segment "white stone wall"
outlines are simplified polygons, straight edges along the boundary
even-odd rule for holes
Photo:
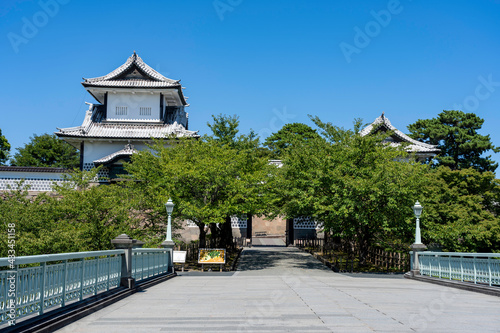
[[[231,227],[240,229],[241,228],[247,228],[247,223],[248,217],[247,219],[247,214],[242,214],[240,215],[235,215],[231,216]]]
[[[31,191],[37,191],[44,192],[53,191],[53,186],[54,182],[61,184],[65,181],[63,177],[62,173],[29,172],[22,172],[0,171],[0,191],[14,190],[18,188],[20,183],[24,189]]]
[[[312,217],[307,216],[303,217],[293,218],[293,223],[294,229],[321,229],[322,227],[322,223],[319,223],[315,221]]]

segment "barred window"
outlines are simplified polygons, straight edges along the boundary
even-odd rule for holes
[[[138,114],[143,115],[151,115],[151,107],[140,107],[140,113]]]
[[[115,115],[127,115],[127,107],[125,106],[116,106]]]

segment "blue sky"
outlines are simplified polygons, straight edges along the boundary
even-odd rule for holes
[[[370,123],[384,111],[394,126],[407,133],[406,126],[418,120],[436,117],[442,110],[457,109],[475,113],[486,120],[480,134],[490,134],[494,145],[500,145],[500,61],[500,0],[460,1],[309,1],[218,0],[180,1],[96,1],[58,0],[24,1],[2,0],[0,7],[0,41],[3,69],[0,97],[2,102],[0,128],[14,149],[27,143],[33,134],[53,133],[57,127],[80,126],[87,108],[84,102],[94,100],[81,85],[81,78],[105,75],[119,66],[136,50],[146,63],[168,77],[182,80],[189,103],[190,129],[206,133],[213,114],[239,115],[241,132],[247,133],[251,127],[264,138],[289,122],[302,122],[312,125],[307,115],[317,115],[324,121],[350,128],[355,117]],[[500,153],[493,159],[500,161]]]

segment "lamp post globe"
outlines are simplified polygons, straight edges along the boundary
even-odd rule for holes
[[[415,240],[415,244],[422,244],[421,240],[420,225],[419,219],[421,215],[423,208],[417,200],[414,206],[413,205],[413,209],[416,219],[416,223]]]

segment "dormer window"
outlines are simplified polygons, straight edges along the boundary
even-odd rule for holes
[[[116,106],[115,115],[127,115],[128,107],[124,106]]]

